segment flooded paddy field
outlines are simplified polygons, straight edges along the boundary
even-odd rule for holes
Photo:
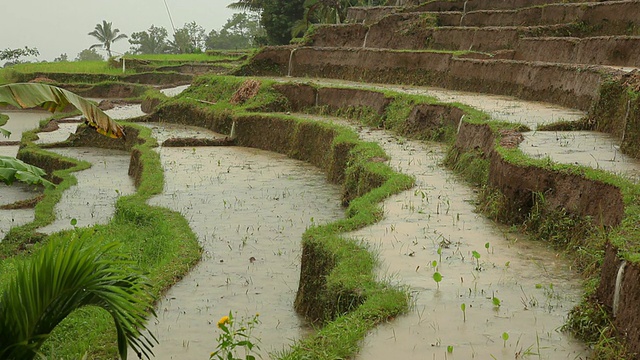
[[[207,358],[216,346],[217,320],[232,311],[237,318],[250,317],[259,312],[262,323],[255,329],[254,336],[260,340],[261,352],[266,359],[269,352],[283,349],[310,330],[294,311],[293,302],[298,284],[302,233],[309,226],[339,219],[344,215],[340,203],[340,190],[338,186],[328,184],[323,173],[311,165],[276,154],[255,149],[236,147],[199,147],[195,148],[159,147],[159,151],[165,171],[165,188],[163,194],[150,199],[150,204],[167,207],[184,215],[199,238],[204,251],[202,260],[187,276],[169,290],[157,305],[157,319],[151,319],[150,330],[158,337],[160,344],[153,349],[157,359]],[[207,137],[216,135],[202,129],[152,124],[153,134],[160,142],[169,137],[182,136]]]
[[[383,202],[384,217],[380,222],[348,235],[368,244],[380,258],[379,278],[408,288],[412,303],[410,312],[379,326],[367,335],[358,359],[387,359],[391,358],[414,359],[511,359],[536,354],[537,358],[547,359],[584,358],[590,350],[570,335],[560,331],[569,310],[580,300],[582,293],[580,275],[572,269],[568,260],[542,243],[532,241],[475,213],[476,190],[440,165],[446,150],[442,144],[420,142],[398,137],[383,130],[374,130],[350,124],[341,119],[296,114],[298,116],[350,126],[359,133],[361,139],[378,143],[391,158],[388,164],[398,171],[415,176],[416,187],[389,198]]]

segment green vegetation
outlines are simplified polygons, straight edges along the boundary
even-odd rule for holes
[[[128,135],[144,139],[142,144],[137,145],[133,151],[138,154],[141,161],[139,172],[140,183],[136,194],[120,198],[116,205],[116,214],[109,225],[97,226],[80,231],[80,236],[86,236],[98,244],[118,244],[117,251],[149,279],[151,295],[155,298],[187,272],[200,258],[200,249],[195,236],[190,229],[186,220],[178,213],[162,208],[149,206],[145,203],[149,197],[162,191],[163,174],[158,155],[152,149],[156,142],[150,136],[150,130],[131,124],[125,124]],[[37,164],[48,170],[60,182],[56,188],[46,190],[44,199],[36,206],[36,218],[33,223],[13,228],[0,245],[0,255],[3,259],[0,274],[0,285],[5,284],[15,273],[19,263],[30,260],[38,251],[40,243],[44,244],[59,237],[65,242],[77,235],[75,231],[58,233],[49,237],[34,233],[36,229],[54,220],[53,209],[62,192],[75,182],[71,172],[90,166],[86,163],[81,163],[38,148],[29,139],[33,138],[32,133],[26,133],[23,137],[26,146],[21,150],[19,156],[30,163]],[[118,352],[115,342],[117,333],[112,318],[98,308],[88,307],[74,312],[56,328],[41,349],[43,353],[66,358],[77,358],[88,352],[90,358],[114,358]],[[37,243],[34,248],[25,245]]]
[[[76,310],[89,306],[95,306],[107,311],[113,319],[118,336],[118,347],[121,358],[126,359],[129,345],[139,354],[147,354],[148,343],[153,347],[153,341],[142,333],[146,319],[146,309],[153,305],[153,298],[148,291],[149,286],[141,275],[131,268],[123,256],[115,253],[116,243],[93,238],[90,233],[86,232],[78,237],[57,237],[36,251],[28,262],[15,264],[17,271],[5,288],[0,299],[0,332],[2,340],[0,344],[0,356],[4,359],[34,359],[55,328],[67,317]]]

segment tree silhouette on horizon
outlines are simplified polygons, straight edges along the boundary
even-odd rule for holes
[[[112,23],[105,20],[104,19],[102,24],[97,24],[94,30],[87,34],[94,37],[101,42],[96,44],[91,45],[89,49],[92,49],[98,47],[104,48],[107,52],[109,58],[112,57],[111,48],[111,44],[116,41],[122,39],[127,38],[127,35],[123,34],[119,34],[120,30],[118,29],[112,29]]]

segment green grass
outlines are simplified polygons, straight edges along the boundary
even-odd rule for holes
[[[8,68],[18,72],[29,73],[39,72],[62,73],[74,73],[97,74],[107,74],[118,75],[122,74],[122,69],[112,67],[105,61],[85,61],[83,62],[51,62],[33,63],[17,64]],[[134,73],[134,71],[128,70],[127,74]]]
[[[129,55],[124,58],[130,58],[150,61],[170,64],[177,62],[206,62],[229,61],[237,60],[238,56],[229,54],[229,55],[223,53],[215,54],[199,53],[201,54],[151,54]]]

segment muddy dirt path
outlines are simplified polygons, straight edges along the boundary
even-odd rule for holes
[[[581,297],[581,282],[567,261],[541,243],[530,241],[474,213],[475,191],[439,165],[446,150],[441,144],[417,142],[395,136],[380,130],[371,130],[351,125],[364,141],[377,141],[391,158],[389,166],[416,178],[416,187],[387,199],[383,204],[385,215],[382,221],[350,235],[371,245],[380,256],[379,278],[410,287],[413,305],[409,313],[377,328],[368,335],[357,359],[492,359],[511,359],[536,353],[542,359],[558,359],[584,357],[588,352],[584,345],[558,330],[564,322],[566,314]],[[438,285],[434,279],[435,271],[443,277]],[[334,122],[345,124],[341,119],[330,118]],[[502,340],[503,333],[508,334],[508,340]],[[465,311],[460,310],[465,303]]]
[[[157,306],[158,319],[152,319],[150,328],[161,341],[154,349],[157,359],[206,359],[216,346],[217,320],[232,310],[237,318],[248,317],[260,312],[262,322],[253,334],[261,340],[262,353],[266,359],[268,352],[286,347],[309,330],[293,309],[293,302],[298,284],[300,257],[300,241],[303,231],[312,224],[336,220],[343,216],[339,188],[326,182],[325,175],[313,166],[276,154],[254,149],[235,147],[214,147],[180,148],[160,147],[159,151],[165,171],[165,188],[163,194],[150,200],[150,204],[167,207],[182,213],[198,236],[204,250],[202,261],[181,281],[172,287]],[[222,136],[205,130],[153,125],[153,134],[160,142],[170,136]]]

